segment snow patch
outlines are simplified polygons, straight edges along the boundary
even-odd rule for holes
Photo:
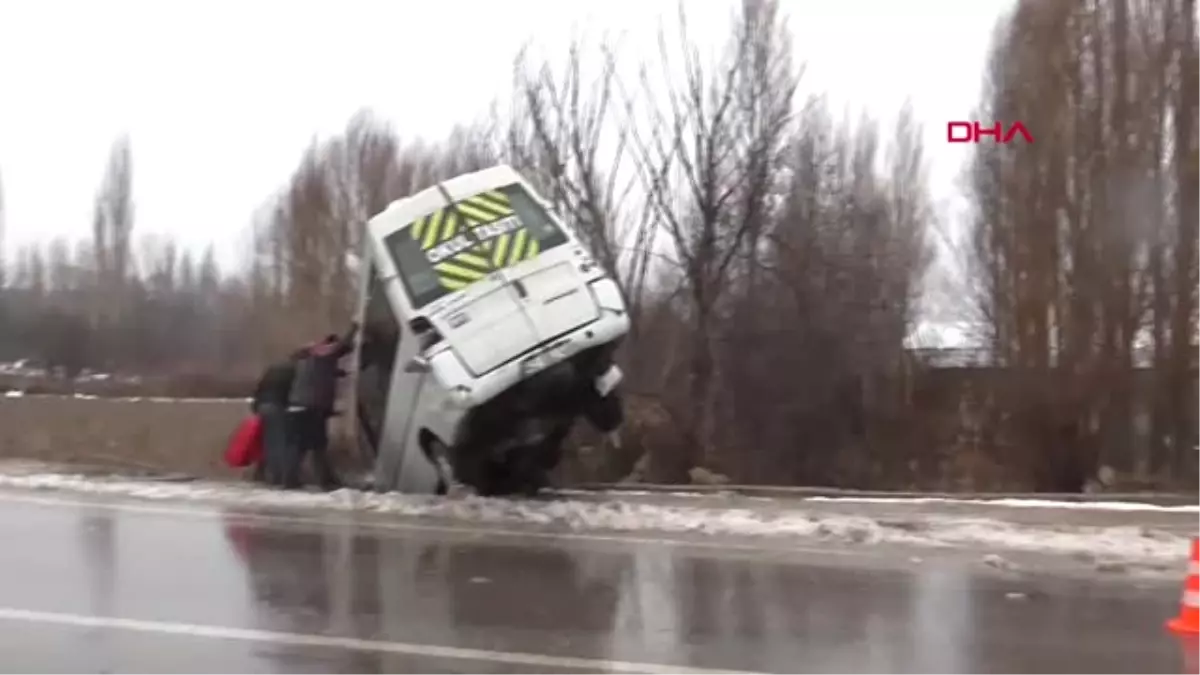
[[[159,501],[190,502],[247,507],[296,508],[370,512],[457,520],[480,524],[553,526],[585,531],[596,530],[807,539],[852,544],[888,543],[1050,553],[1129,563],[1157,563],[1185,561],[1190,539],[1163,531],[1133,526],[1052,528],[1022,525],[992,519],[934,515],[917,516],[922,527],[856,515],[809,512],[802,509],[759,511],[747,508],[720,508],[621,501],[527,501],[475,497],[449,498],[418,495],[382,494],[343,489],[330,493],[284,492],[251,485],[206,482],[172,483],[48,473],[0,474],[0,487],[42,490],[58,490]]]
[[[1138,502],[1104,501],[1081,502],[1039,499],[1000,498],[994,499],[959,499],[939,497],[809,497],[802,500],[812,502],[829,502],[877,504],[953,504],[995,506],[1019,508],[1040,508],[1121,511],[1150,511],[1184,513],[1200,513],[1200,505],[1164,506]]]
[[[601,495],[611,498],[618,499],[624,496],[651,497],[705,498],[732,496],[730,492],[663,491],[640,490],[630,489],[606,490],[601,491],[593,490],[585,490],[566,488],[561,488],[554,491],[556,495],[573,496],[592,496]]]
[[[4,393],[5,398],[20,398],[25,396],[24,392],[20,390],[9,390]]]

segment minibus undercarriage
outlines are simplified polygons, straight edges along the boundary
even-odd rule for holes
[[[603,396],[594,388],[594,381],[610,367],[616,343],[589,349],[534,376],[521,382],[494,399],[474,409],[466,416],[461,440],[449,452],[456,479],[485,495],[519,492],[532,493],[546,485],[548,474],[559,462],[564,443],[578,417],[583,417],[601,433],[613,432],[622,423],[622,409],[616,391]]]

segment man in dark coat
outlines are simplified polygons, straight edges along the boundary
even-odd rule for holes
[[[288,411],[288,399],[296,368],[296,362],[304,352],[296,351],[285,360],[272,364],[266,368],[259,380],[252,397],[251,410],[260,417],[263,427],[263,455],[255,469],[254,479],[273,485],[282,485],[285,477],[285,470],[292,454],[293,436]]]
[[[298,488],[300,484],[299,471],[305,455],[311,452],[317,479],[324,490],[335,489],[341,485],[328,458],[328,419],[333,416],[339,378],[345,374],[339,366],[339,361],[352,351],[358,324],[353,324],[345,336],[328,335],[321,341],[309,347],[297,363],[288,398],[289,414],[295,434],[295,449],[285,470],[284,483],[285,488]]]

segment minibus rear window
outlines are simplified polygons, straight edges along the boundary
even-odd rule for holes
[[[532,258],[547,250],[567,243],[567,237],[545,210],[520,184],[513,184],[459,202],[452,208],[420,218],[386,237],[385,242],[414,308],[419,308],[484,278],[492,272]],[[463,220],[470,221],[470,227],[461,226]],[[498,210],[488,210],[494,204]],[[473,235],[475,229],[483,235]]]

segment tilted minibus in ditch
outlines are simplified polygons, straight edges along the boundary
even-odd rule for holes
[[[618,387],[623,376],[613,356],[630,323],[619,286],[515,169],[497,166],[444,181],[392,204],[368,222],[359,267],[362,276],[355,395],[359,444],[372,461],[375,489],[422,493],[442,492],[451,484],[466,484],[481,494],[531,493],[545,485],[547,473],[558,463],[564,438],[580,416],[605,433],[616,431],[623,419]]]

